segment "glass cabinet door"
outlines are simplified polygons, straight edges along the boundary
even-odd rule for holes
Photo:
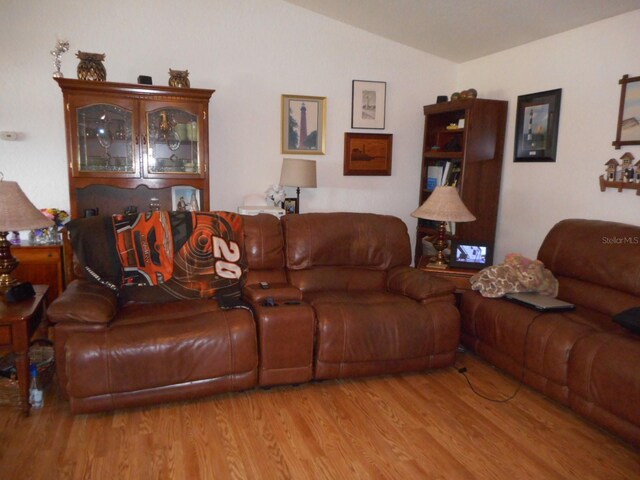
[[[76,130],[78,151],[77,162],[74,169],[77,173],[96,174],[107,174],[117,176],[133,176],[137,174],[137,164],[133,139],[133,118],[132,111],[121,106],[110,104],[94,104],[88,106],[84,106],[76,108]]]
[[[171,106],[167,106],[146,112],[147,124],[147,136],[149,140],[146,149],[145,176],[201,176],[203,173],[201,147],[199,140],[199,129],[198,114],[189,111]]]

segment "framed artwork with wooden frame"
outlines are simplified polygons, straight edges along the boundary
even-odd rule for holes
[[[525,95],[519,95],[517,105],[514,162],[556,162],[556,157],[561,96],[562,89],[557,89]]]
[[[354,175],[371,176],[375,175],[386,176],[391,175],[392,161],[392,134],[370,134],[346,132],[344,144],[344,175]]]
[[[619,81],[621,88],[621,93],[617,129],[616,140],[611,143],[617,150],[623,146],[634,145],[640,145],[640,76],[630,78],[625,74]]]
[[[385,129],[386,88],[386,82],[376,81],[353,80],[352,89],[352,119],[351,128],[356,129]]]
[[[282,98],[282,116],[281,120],[282,136],[281,153],[286,154],[325,154],[326,108],[326,97],[305,96],[285,94]]]

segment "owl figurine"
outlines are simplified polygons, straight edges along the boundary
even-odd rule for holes
[[[170,69],[169,72],[170,77],[169,80],[169,86],[173,87],[188,88],[190,87],[190,82],[188,77],[189,73],[188,70],[180,71],[182,70],[176,70]]]

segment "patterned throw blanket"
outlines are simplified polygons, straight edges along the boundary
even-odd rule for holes
[[[473,290],[479,291],[484,297],[495,298],[504,296],[508,293],[523,292],[537,292],[543,295],[557,297],[559,285],[557,280],[541,261],[529,259],[516,253],[506,255],[504,263],[485,268],[470,278]]]
[[[230,212],[166,212],[162,211],[131,215],[115,215],[111,217],[94,217],[72,221],[68,226],[74,250],[81,264],[90,277],[118,292],[127,299],[149,301],[162,301],[191,298],[219,298],[239,297],[246,272],[246,258],[244,253],[242,217]]]

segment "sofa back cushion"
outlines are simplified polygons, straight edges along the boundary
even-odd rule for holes
[[[310,213],[297,215],[287,215],[281,219],[285,240],[285,260],[289,273],[289,281],[304,291],[310,291],[330,289],[351,290],[383,289],[387,270],[395,266],[409,265],[411,260],[410,242],[406,225],[398,218],[384,215],[361,213]]]
[[[261,214],[257,215],[244,215],[244,242],[248,266],[247,285],[264,281],[271,283],[286,283],[284,251],[284,239],[279,218],[269,214]]]
[[[560,297],[577,304],[587,306],[603,313],[612,314],[634,305],[640,305],[640,226],[598,220],[568,219],[557,223],[548,233],[539,250],[538,257],[554,274],[558,278],[560,285]]]

